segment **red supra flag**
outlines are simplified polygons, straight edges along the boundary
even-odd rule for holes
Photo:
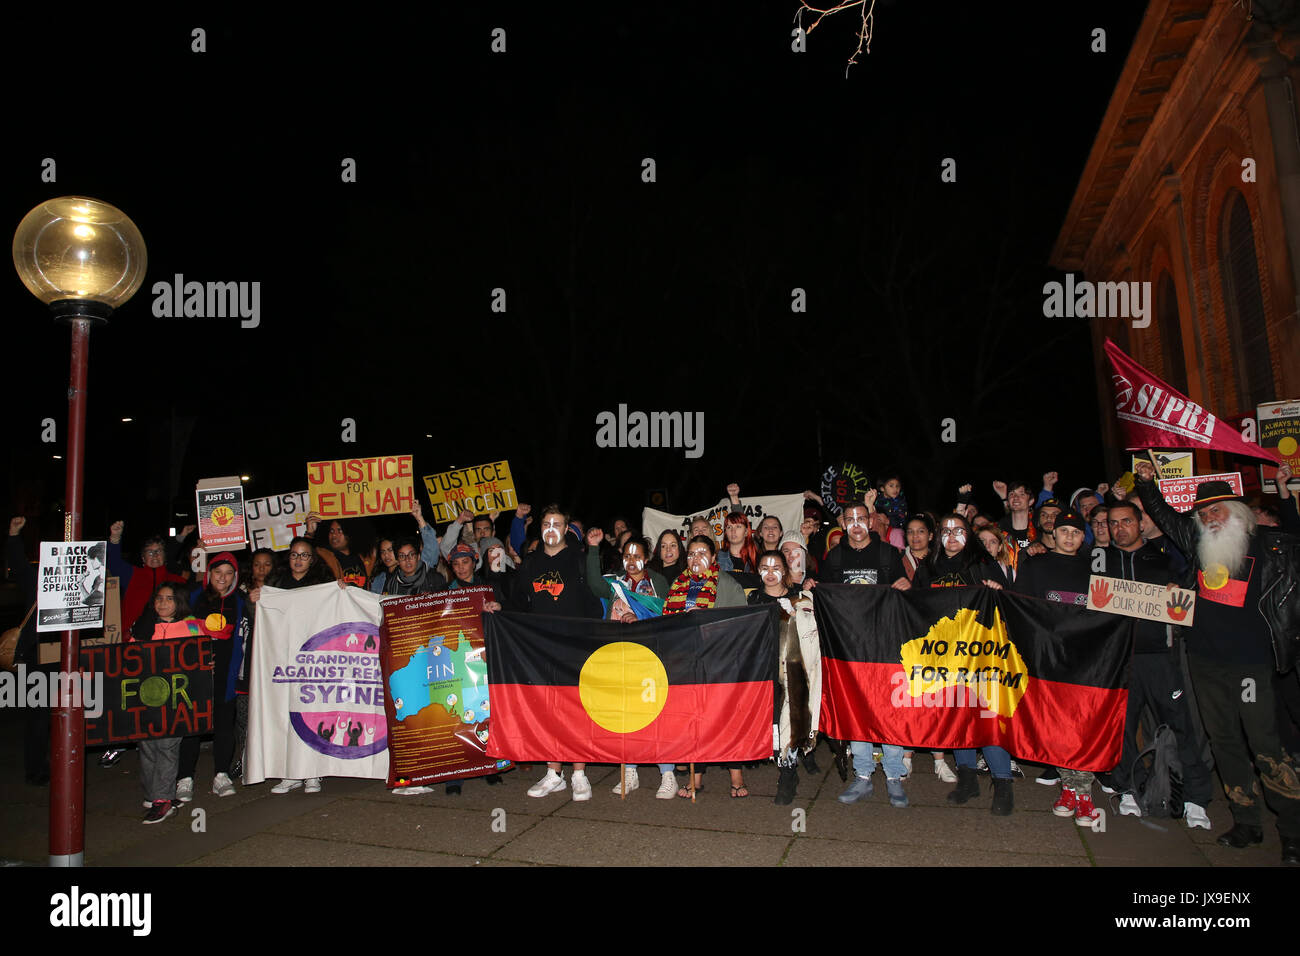
[[[1106,354],[1111,364],[1116,410],[1126,447],[1130,450],[1149,448],[1202,448],[1219,450],[1232,454],[1280,462],[1276,454],[1256,444],[1245,442],[1237,430],[1153,375],[1127,355],[1108,338],[1104,341]]]

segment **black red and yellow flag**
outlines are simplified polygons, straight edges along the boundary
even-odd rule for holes
[[[761,759],[772,755],[777,627],[775,608],[732,608],[696,611],[630,623],[623,623],[500,612],[483,617],[492,713],[488,755],[518,761],[579,761],[624,763],[721,762]]]
[[[821,729],[831,737],[938,749],[1001,746],[1020,759],[1084,771],[1109,771],[1119,762],[1127,702],[1128,669],[1132,646],[1132,622],[1128,618],[980,587],[904,592],[884,587],[842,585],[816,588],[815,612],[823,648]]]

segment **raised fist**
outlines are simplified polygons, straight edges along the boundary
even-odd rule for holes
[[[113,522],[110,526],[110,533],[109,540],[113,543],[120,543],[124,528],[124,521],[120,520]]]
[[[474,517],[473,513],[467,509],[463,509],[457,516],[457,521],[462,524],[467,524],[472,522]]]
[[[520,518],[525,518],[531,513],[531,505],[522,503],[516,508],[516,516]]]
[[[1155,475],[1155,467],[1150,461],[1139,459],[1135,464],[1134,474],[1139,480],[1149,481],[1154,479]]]
[[[598,547],[604,539],[604,534],[601,528],[594,526],[587,531],[586,538],[586,542],[589,547]]]
[[[11,519],[9,526],[9,534],[12,536],[18,535],[26,523],[26,517],[16,516]],[[118,533],[120,534],[120,527]]]
[[[1000,499],[1006,500],[1008,488],[1006,482],[1000,481],[994,481],[992,484],[993,489]]]
[[[1053,490],[1055,485],[1059,479],[1059,474],[1055,471],[1048,471],[1043,476],[1043,487],[1049,491]]]

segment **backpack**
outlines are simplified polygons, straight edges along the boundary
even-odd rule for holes
[[[1132,774],[1134,797],[1144,816],[1168,818],[1180,818],[1183,814],[1182,768],[1178,755],[1176,737],[1167,724],[1161,724],[1156,730],[1150,745],[1141,751],[1135,762]]]

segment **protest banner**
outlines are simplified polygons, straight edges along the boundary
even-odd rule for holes
[[[772,755],[776,709],[777,621],[776,607],[705,609],[627,623],[502,612],[484,615],[487,664],[494,706],[488,755],[520,761],[586,761],[615,763],[724,762],[766,759]]]
[[[414,501],[412,455],[368,457],[308,463],[307,470],[310,509],[325,520],[366,515],[397,514],[410,513]]]
[[[105,566],[106,541],[81,541],[77,542],[41,542],[36,629],[40,632],[101,628],[104,623],[105,587],[107,572]]]
[[[519,506],[508,461],[498,461],[426,476],[423,478],[432,509],[431,523],[452,522],[461,511],[467,510],[476,515],[496,511],[512,510]]]
[[[1121,755],[1133,629],[1129,621],[1117,615],[1097,614],[1075,605],[1039,600],[1005,590],[965,587],[902,591],[882,586],[818,585],[813,608],[822,644],[822,707],[820,729],[834,740],[902,740],[924,750],[1000,746],[1023,760],[1088,771],[1113,769]]]
[[[309,512],[308,491],[290,493],[247,500],[245,505],[248,533],[252,549],[268,548],[274,551],[287,550],[293,537],[305,534],[307,513]]]
[[[1291,467],[1294,476],[1288,483],[1288,487],[1293,493],[1300,492],[1300,399],[1257,406],[1258,443],[1261,447],[1271,449]],[[1277,494],[1276,474],[1277,465],[1270,463],[1262,463],[1259,468],[1263,493]]]
[[[848,503],[863,503],[865,492],[871,488],[870,478],[862,469],[850,462],[840,462],[828,466],[823,472],[821,478],[820,492],[823,504],[831,515],[838,515]]]
[[[196,635],[177,639],[111,644],[81,648],[82,671],[103,675],[103,712],[97,718],[85,717],[86,746],[212,733],[213,727],[214,689],[214,659],[211,638]]]
[[[1087,607],[1092,610],[1190,627],[1194,621],[1195,595],[1192,590],[1093,574],[1090,579]]]
[[[1154,455],[1161,477],[1170,478],[1186,478],[1192,476],[1194,469],[1194,455],[1190,452],[1156,451]],[[1150,463],[1151,459],[1144,455],[1132,455],[1130,473],[1135,473],[1138,462]]]
[[[105,581],[104,594],[104,623],[102,633],[83,634],[79,639],[79,646],[83,648],[99,645],[120,643],[122,639],[120,595],[119,578],[110,575]],[[38,664],[58,663],[61,659],[61,643],[58,639],[41,641],[38,646]]]
[[[1241,473],[1235,472],[1177,478],[1160,479],[1157,484],[1161,492],[1170,506],[1181,512],[1188,512],[1192,507],[1195,500],[1197,487],[1204,482],[1215,480],[1228,482],[1236,495],[1244,495]]]
[[[236,550],[244,547],[247,542],[244,518],[244,502],[242,484],[237,476],[201,479],[196,486],[199,539],[206,551]]]
[[[643,509],[642,524],[642,534],[653,544],[662,532],[669,529],[677,530],[684,538],[688,533],[691,522],[695,517],[704,517],[712,526],[715,539],[722,540],[723,524],[732,507],[728,498],[709,508],[683,515],[671,514],[647,507]],[[756,532],[763,518],[772,515],[780,520],[784,530],[799,530],[803,517],[804,498],[802,494],[742,497],[740,509]]]
[[[249,721],[244,767],[244,783],[253,785],[269,777],[301,779],[330,776],[386,779],[388,772],[388,740],[382,676],[379,661],[380,597],[366,591],[333,582],[291,590],[263,586],[256,610],[249,698]]]
[[[469,587],[429,594],[390,597],[383,601],[380,654],[389,737],[389,787],[411,786],[491,774],[510,767],[510,762],[486,756],[490,709],[487,669],[483,659],[482,612],[484,601],[494,599],[491,587]]]

